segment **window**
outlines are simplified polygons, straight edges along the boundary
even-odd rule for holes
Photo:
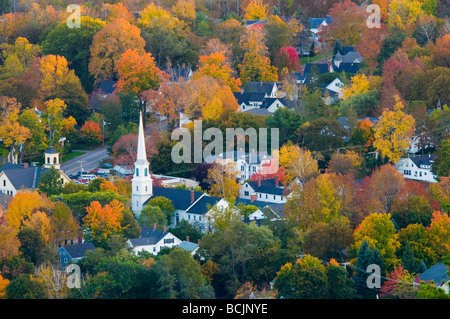
[[[68,259],[66,258],[64,258],[64,263],[67,263],[68,261]]]
[[[274,194],[274,200],[276,200],[276,196]]]
[[[249,192],[247,191],[245,191],[244,194],[244,196],[249,196]]]
[[[190,219],[190,215],[188,215],[188,219]]]
[[[283,201],[283,196],[281,196],[281,200]]]
[[[256,172],[256,167],[253,167],[253,172]]]
[[[3,186],[7,187],[6,186],[6,180],[3,180]]]
[[[139,176],[139,170],[140,169],[136,168],[136,176]]]
[[[145,168],[144,173],[145,177],[146,176],[148,175],[148,170],[149,169]]]
[[[194,220],[196,220],[196,215],[192,216],[194,217]]]
[[[262,196],[261,192],[259,195],[259,198],[263,197]]]
[[[266,199],[268,199],[268,195],[266,193]]]
[[[169,239],[164,239],[164,244],[167,244],[174,243],[174,238],[167,238]]]
[[[155,253],[156,251],[156,247],[154,245],[153,250]]]
[[[55,156],[53,159],[53,163],[56,164],[57,163],[57,159]]]
[[[148,191],[148,187],[146,185],[145,187],[145,191],[147,192]]]
[[[201,221],[201,216],[199,216],[199,221]]]
[[[137,185],[136,187],[136,191],[138,191],[139,190]]]

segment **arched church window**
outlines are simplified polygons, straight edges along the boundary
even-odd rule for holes
[[[148,170],[149,169],[145,168],[144,173],[145,177],[146,176],[148,175]]]
[[[136,176],[139,176],[139,170],[140,169],[136,168]]]

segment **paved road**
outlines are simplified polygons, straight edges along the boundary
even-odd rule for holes
[[[104,159],[109,157],[106,148],[100,148],[92,151],[88,151],[82,150],[87,153],[80,156],[70,160],[66,162],[61,165],[61,169],[68,175],[77,174],[81,169],[80,161],[84,161],[82,163],[83,171],[89,172],[91,170],[98,167],[99,162]]]

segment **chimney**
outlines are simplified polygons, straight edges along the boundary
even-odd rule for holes
[[[260,84],[261,87],[263,85],[263,81],[261,79]]]
[[[200,245],[200,239],[198,239],[198,245]]]
[[[29,167],[29,163],[23,163],[23,168],[28,168]]]
[[[156,223],[154,223],[153,226],[153,230],[156,230]]]
[[[255,215],[254,220],[256,224],[257,222],[257,217]]]
[[[163,232],[165,232],[163,233],[167,232],[167,226],[164,226]]]
[[[257,177],[257,186],[260,187],[261,185],[261,177]]]
[[[257,200],[257,194],[252,194],[251,196],[251,200],[250,198],[251,202],[255,202],[253,201]]]
[[[328,69],[329,73],[331,69],[331,63],[332,62],[328,61]]]
[[[277,177],[279,176],[275,177],[275,186],[278,187],[279,185],[279,177]]]
[[[193,190],[191,190],[191,203],[194,202],[195,194]]]
[[[189,236],[186,236],[186,241],[189,242]]]

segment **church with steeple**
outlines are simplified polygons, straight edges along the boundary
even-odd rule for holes
[[[134,172],[132,180],[132,211],[138,216],[143,207],[145,202],[153,195],[153,183],[151,175],[149,171],[149,161],[147,160],[143,122],[142,113],[140,113],[140,117],[138,137],[137,156],[136,160],[134,164]]]
[[[132,192],[131,196],[132,204],[132,211],[138,218],[142,210],[151,199],[157,197],[163,197],[169,199],[172,203],[175,209],[174,213],[168,226],[177,226],[181,220],[185,220],[194,225],[203,231],[208,229],[208,225],[207,216],[212,207],[224,208],[228,206],[228,202],[222,198],[208,195],[207,193],[193,190],[165,187],[153,185],[153,180],[152,175],[149,169],[149,162],[146,154],[145,139],[143,121],[143,113],[140,114],[138,137],[137,156],[134,165],[134,171],[132,181]],[[284,203],[272,203],[254,198],[250,199],[240,198],[236,198],[236,204],[241,203],[245,205],[252,205],[258,207],[258,212],[262,212],[265,208],[269,208],[277,214],[281,213]]]

